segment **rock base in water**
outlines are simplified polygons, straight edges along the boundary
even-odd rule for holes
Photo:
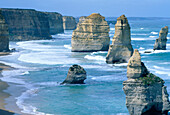
[[[86,79],[86,72],[83,67],[82,67],[78,65],[74,65],[70,67],[68,72],[67,77],[62,83],[63,84],[84,84],[84,80]]]
[[[159,34],[159,38],[157,39],[156,40],[154,46],[154,50],[166,50],[167,34],[168,34],[168,26],[166,26],[160,30]]]
[[[127,68],[127,74],[128,80],[123,82],[123,88],[124,92],[126,95],[126,105],[129,111],[130,115],[167,115],[167,114],[170,109],[170,105],[168,95],[166,88],[166,86],[164,86],[164,81],[160,78],[149,72],[145,66],[143,62],[141,62],[141,58],[139,53],[138,50],[135,49],[135,50],[132,57],[130,59]]]
[[[117,19],[117,23],[115,25],[115,32],[112,42],[112,44],[110,45],[108,53],[106,57],[106,63],[110,64],[117,63],[121,63],[128,62],[128,61],[130,58],[133,52],[133,47],[132,49],[131,41],[130,26],[129,26],[127,18],[123,15],[121,16]]]

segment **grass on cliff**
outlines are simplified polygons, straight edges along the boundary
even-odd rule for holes
[[[160,83],[164,84],[164,80],[159,77],[158,77],[151,73],[147,74],[145,77],[141,77],[138,79],[142,81],[144,85],[153,85],[155,83],[162,82]]]

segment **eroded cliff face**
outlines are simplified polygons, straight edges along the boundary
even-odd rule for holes
[[[5,20],[8,25],[9,31],[9,36],[11,41],[31,40],[38,40],[47,39],[51,39],[49,23],[47,15],[45,13],[37,11],[30,9],[1,9],[2,11],[2,15],[4,16]]]
[[[47,14],[49,20],[50,32],[51,35],[58,34],[59,33],[63,33],[64,32],[63,25],[63,18],[61,14],[56,12],[45,12],[45,14]]]
[[[105,22],[105,17],[104,17],[97,13],[94,13],[89,16],[85,18],[85,19],[82,23],[78,24],[76,29],[73,31],[71,43],[72,45],[72,51],[75,52],[83,52],[100,51],[107,51],[109,47],[110,41],[109,32],[110,28],[106,21]]]
[[[110,45],[108,53],[106,57],[106,61],[108,64],[119,63],[128,62],[128,61],[130,58],[133,52],[133,49],[131,43],[131,37],[130,26],[129,26],[127,18],[126,19],[125,15],[123,15],[118,18],[117,19],[117,23],[115,25],[115,32],[112,42],[112,44]]]
[[[9,51],[9,36],[8,27],[2,14],[1,8],[0,10],[0,52],[4,52]]]
[[[168,26],[166,26],[162,28],[159,33],[159,38],[156,39],[154,46],[154,50],[166,50],[167,34],[168,34]]]
[[[74,17],[70,16],[63,16],[63,26],[64,30],[74,30],[75,29],[77,24],[76,25],[76,21]]]
[[[170,105],[168,97],[168,92],[167,94],[166,86],[164,86],[164,81],[160,78],[149,72],[145,66],[143,62],[141,62],[141,58],[138,50],[136,49],[135,48],[133,55],[130,59],[127,68],[127,74],[128,80],[123,82],[123,88],[124,92],[126,95],[126,105],[129,111],[130,115],[167,115],[167,114],[170,109]]]

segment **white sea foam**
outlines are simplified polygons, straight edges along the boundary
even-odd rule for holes
[[[140,28],[142,30],[145,28]]]
[[[36,85],[45,86],[59,86],[61,84],[58,82],[42,82],[40,83],[36,83]]]
[[[91,55],[86,55],[84,58],[91,60],[95,60],[106,61],[106,58],[103,56]]]
[[[154,40],[156,39],[151,37],[149,38],[131,38],[131,40],[138,40],[136,41],[140,40],[138,41],[143,40]]]
[[[156,32],[153,31],[150,33],[155,35],[159,33],[157,32]]]
[[[137,34],[133,33],[130,35],[147,35],[149,34],[139,33]]]
[[[158,36],[148,36],[151,38],[156,38]]]
[[[98,51],[96,52],[92,52],[91,55],[100,54],[105,54],[109,52],[105,51]]]
[[[138,49],[142,50],[146,48],[141,47]]]
[[[65,48],[70,49],[72,48],[71,45],[64,45]]]
[[[110,28],[110,30],[115,30],[115,28]]]
[[[96,77],[91,77],[92,80],[101,81],[123,81],[127,79],[126,77],[122,76],[117,77],[112,75],[108,75],[104,76],[96,76],[98,77],[94,76]]]
[[[127,66],[128,63],[121,63],[119,64],[112,64],[115,66]]]
[[[15,99],[17,99],[16,103],[19,108],[23,110],[21,112],[28,114],[37,115],[51,115],[53,114],[48,114],[36,111],[39,110],[37,108],[26,103],[24,103],[25,100],[31,98],[32,96],[36,96],[37,91],[38,93],[38,88],[33,88],[26,91],[27,92],[21,93],[23,94]]]
[[[33,53],[23,54],[18,58],[18,60],[29,63],[33,63],[44,64],[50,65],[65,64],[74,64],[79,62],[79,61],[73,58],[71,58],[67,57],[70,55],[68,53],[58,52],[37,52]]]

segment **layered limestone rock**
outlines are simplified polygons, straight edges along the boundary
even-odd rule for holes
[[[130,58],[133,52],[133,49],[131,43],[131,37],[130,26],[129,26],[127,18],[126,19],[125,15],[123,15],[118,18],[117,19],[117,23],[115,25],[115,32],[112,42],[112,44],[110,45],[108,53],[106,57],[106,61],[108,64],[119,63],[128,62],[128,61]]]
[[[53,35],[59,33],[63,33],[64,32],[63,25],[63,19],[61,14],[56,12],[45,12],[45,14],[47,14],[49,21],[50,30],[50,34]]]
[[[84,20],[85,22],[86,17],[87,16],[81,16],[79,19],[78,25],[79,24],[81,24]]]
[[[33,10],[34,9],[2,9],[2,13],[4,17],[6,22],[8,25],[9,30],[9,34],[10,40],[14,41],[29,40],[35,40],[46,39],[50,39],[52,38],[50,34],[50,29],[49,24],[48,17],[45,13]]]
[[[63,84],[84,84],[84,80],[86,79],[86,72],[83,67],[82,67],[78,65],[74,65],[70,67],[68,72],[67,77],[62,83]]]
[[[8,27],[6,23],[5,24],[5,20],[3,16],[2,15],[1,8],[0,10],[0,52],[4,52],[9,51],[9,36]]]
[[[167,34],[168,34],[168,26],[166,26],[162,28],[159,33],[159,38],[156,39],[154,46],[154,50],[166,50]]]
[[[107,51],[109,47],[110,42],[109,31],[110,30],[109,26],[105,20],[105,17],[104,17],[97,13],[93,13],[85,19],[82,23],[77,25],[77,28],[73,31],[71,43],[72,45],[72,51],[75,52],[83,52],[100,51]]]
[[[130,59],[127,68],[127,74],[128,80],[123,82],[123,88],[124,92],[126,95],[126,105],[129,111],[130,115],[167,115],[167,114],[170,109],[170,105],[168,97],[168,92],[167,94],[166,86],[164,86],[164,81],[160,78],[149,72],[145,66],[143,62],[141,62],[141,58],[138,50],[135,49],[133,55]]]
[[[66,30],[74,30],[75,29],[77,24],[76,25],[76,21],[74,17],[70,16],[63,16],[63,28]]]

